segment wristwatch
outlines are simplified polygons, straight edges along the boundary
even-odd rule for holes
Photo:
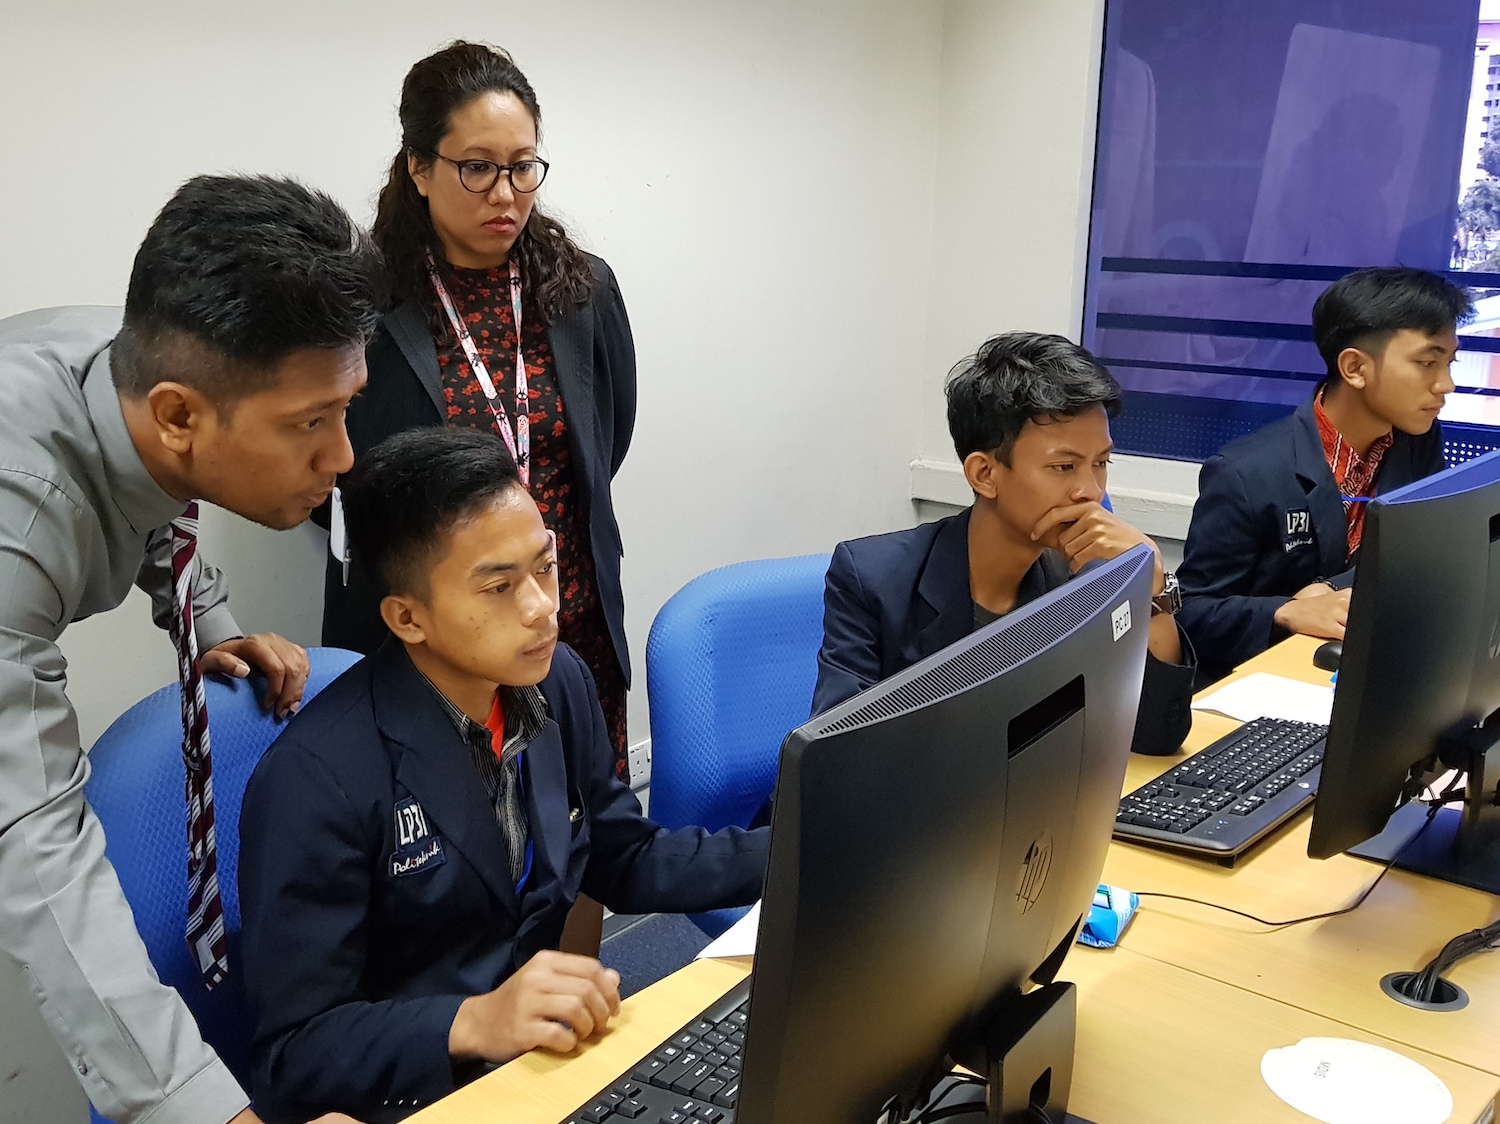
[[[1162,613],[1174,615],[1182,608],[1182,598],[1179,581],[1173,571],[1165,571],[1163,575],[1163,590],[1152,597],[1152,616]]]

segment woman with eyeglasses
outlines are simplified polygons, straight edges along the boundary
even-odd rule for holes
[[[539,155],[540,110],[533,88],[506,52],[482,44],[457,41],[414,65],[404,79],[399,109],[403,141],[379,198],[373,232],[391,274],[390,305],[367,351],[369,384],[348,412],[347,424],[356,457],[394,432],[441,424],[493,429],[506,441],[549,530],[556,535],[560,639],[574,647],[594,675],[621,777],[626,770],[626,693],[629,677],[620,571],[622,547],[611,499],[611,482],[629,449],[636,404],[635,354],[627,315],[615,277],[606,262],[582,251],[536,201],[550,165]],[[323,643],[369,653],[385,638],[377,591],[357,559],[331,558],[326,581]]]

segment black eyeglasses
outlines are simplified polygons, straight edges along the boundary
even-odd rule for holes
[[[454,165],[457,169],[461,185],[470,192],[481,194],[491,191],[503,172],[506,176],[512,189],[515,193],[529,194],[537,190],[545,178],[549,166],[548,162],[535,157],[509,164],[499,164],[493,161],[481,159],[455,160],[434,152],[436,158]]]

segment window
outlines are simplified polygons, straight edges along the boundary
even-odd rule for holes
[[[1500,72],[1486,48],[1500,37],[1500,0],[1483,0],[1477,27],[1474,0],[1223,0],[1201,5],[1172,0],[1108,0],[1083,340],[1116,375],[1125,391],[1125,410],[1113,428],[1122,451],[1201,460],[1231,439],[1284,415],[1305,399],[1324,371],[1311,339],[1310,306],[1323,288],[1350,269],[1402,263],[1455,274],[1474,289],[1479,316],[1462,334],[1464,352],[1452,370],[1461,392],[1451,395],[1442,420],[1451,463],[1500,446],[1500,144],[1490,141],[1486,74]]]

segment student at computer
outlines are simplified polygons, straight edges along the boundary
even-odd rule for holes
[[[1198,653],[1200,685],[1211,682],[1291,633],[1341,640],[1369,499],[1445,468],[1438,412],[1454,385],[1448,371],[1458,349],[1456,327],[1473,313],[1468,294],[1440,276],[1403,267],[1354,271],[1329,287],[1316,301],[1312,313],[1313,335],[1327,372],[1310,397],[1288,417],[1229,444],[1204,464],[1180,573],[1183,602],[1180,620]]]
[[[1194,660],[1173,619],[1176,583],[1152,540],[1102,506],[1112,445],[1108,418],[1120,408],[1119,386],[1088,352],[1060,336],[1015,331],[994,337],[950,373],[946,388],[949,428],[975,502],[960,514],[907,530],[840,543],[832,556],[825,587],[825,629],[812,710],[817,714],[1065,583],[1090,563],[1108,560],[1141,543],[1156,553],[1154,614],[1149,622],[1148,658],[1133,746],[1138,753],[1165,754],[1178,750],[1189,727]]]
[[[230,1071],[205,1042],[181,997],[157,978],[106,850],[102,827],[84,798],[89,772],[58,641],[71,622],[118,607],[135,584],[152,597],[156,623],[171,634],[186,697],[183,748],[192,806],[191,822],[163,832],[164,847],[151,859],[187,882],[192,913],[181,930],[209,987],[240,969],[225,943],[215,837],[211,748],[201,694],[202,674],[266,675],[265,703],[281,715],[299,705],[309,670],[305,651],[278,635],[246,635],[231,615],[226,578],[196,551],[197,501],[210,501],[264,525],[284,529],[305,521],[352,461],[342,413],[365,382],[364,345],[375,322],[374,253],[348,216],[329,198],[285,179],[199,176],[179,189],[155,218],[135,257],[123,308],[52,308],[0,320],[0,814],[0,947],[20,963],[72,1071],[95,1107],[119,1124],[255,1124],[247,1097]],[[134,639],[106,655],[120,666],[140,658]],[[168,647],[168,639],[140,636],[138,645]]]
[[[612,748],[592,677],[580,658],[558,639],[555,544],[500,438],[471,428],[425,428],[392,436],[362,457],[344,485],[345,512],[354,551],[382,587],[381,614],[393,636],[309,703],[262,758],[248,785],[241,820],[240,882],[246,987],[254,1019],[254,1102],[269,1121],[299,1121],[336,1108],[371,1124],[399,1119],[495,1064],[538,1046],[565,1052],[604,1026],[618,1010],[618,976],[591,959],[555,952],[568,909],[581,891],[619,912],[696,911],[752,903],[760,895],[769,844],[766,831],[659,829],[616,775]]]

